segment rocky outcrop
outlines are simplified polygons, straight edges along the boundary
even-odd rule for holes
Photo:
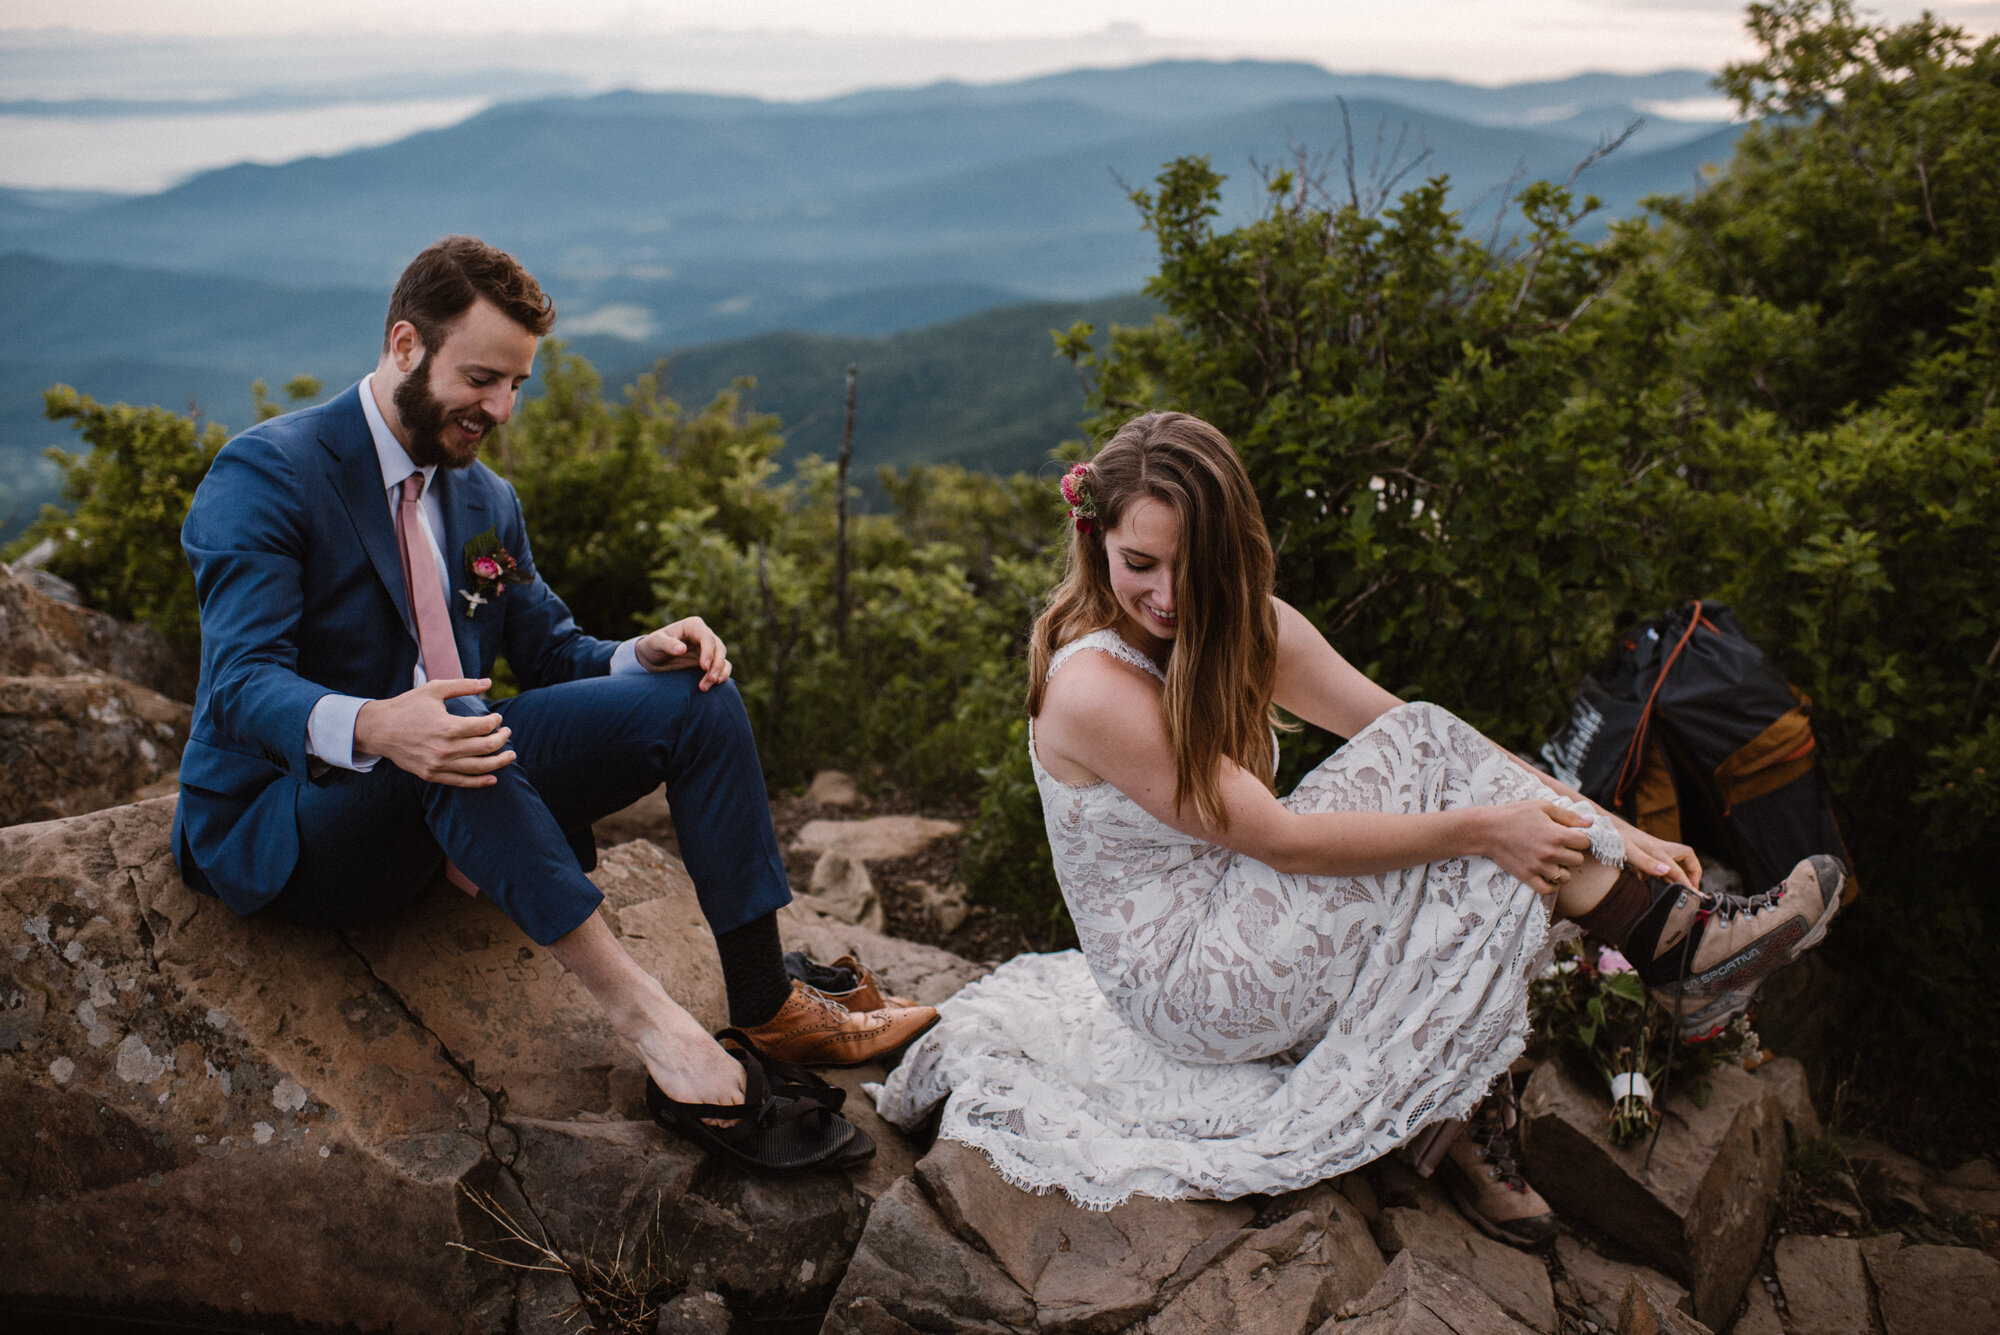
[[[66,676],[92,672],[122,679],[174,700],[188,702],[194,699],[198,663],[193,653],[149,629],[88,608],[50,598],[0,562],[0,676]]]
[[[0,806],[0,826],[58,818],[132,801],[136,791],[176,774],[191,722],[192,708],[140,686],[98,673],[65,676],[0,677]]]
[[[1785,1150],[1785,1118],[1780,1085],[1725,1066],[1710,1074],[1711,1097],[1701,1108],[1680,1092],[1668,1097],[1657,1146],[1612,1147],[1604,1134],[1610,1105],[1597,1089],[1580,1084],[1558,1060],[1538,1067],[1522,1096],[1523,1137],[1529,1178],[1559,1213],[1602,1230],[1687,1287],[1696,1317],[1713,1326],[1726,1323],[1755,1267],[1776,1210]]]
[[[47,596],[0,564],[0,826],[58,818],[126,802],[173,777],[189,732],[196,665],[191,654],[151,631]]]
[[[878,1203],[825,1321],[828,1334],[907,1330],[1180,1334],[1218,1330],[1306,1335],[1331,1317],[1341,1303],[1366,1293],[1384,1267],[1359,1210],[1331,1183],[1288,1196],[1227,1202],[1134,1200],[1105,1213],[1086,1211],[1059,1194],[1033,1195],[1007,1185],[976,1150],[941,1140],[919,1164],[915,1176],[895,1184]]]
[[[1527,1329],[1508,1316],[1488,1295],[1460,1276],[1406,1252],[1398,1255],[1367,1294],[1342,1308],[1337,1321],[1321,1328],[1319,1335],[1527,1335]]]
[[[851,775],[835,770],[821,770],[815,774],[804,796],[804,801],[818,806],[842,808],[857,806],[861,801],[861,796]]]
[[[1548,1270],[1535,1255],[1484,1236],[1466,1220],[1435,1182],[1423,1179],[1394,1159],[1373,1164],[1368,1174],[1381,1207],[1373,1223],[1374,1236],[1387,1256],[1406,1251],[1441,1269],[1456,1274],[1475,1284],[1515,1320],[1539,1332],[1554,1332],[1557,1328],[1556,1302]]]
[[[621,1254],[627,1266],[658,1260],[740,1313],[795,1315],[827,1301],[861,1235],[871,1192],[884,1191],[910,1167],[888,1128],[871,1123],[886,1152],[868,1172],[775,1183],[740,1177],[642,1120],[643,1074],[571,977],[486,902],[437,888],[396,924],[351,936],[238,918],[179,883],[165,849],[170,800],[0,831],[0,1103],[9,1125],[35,1134],[0,1136],[0,1290],[20,1299],[205,1310],[218,1316],[402,1331],[550,1330],[578,1296],[566,1276],[514,1266]],[[705,1023],[720,1024],[724,1005],[711,942],[678,862],[641,842],[608,851],[595,878],[607,895],[606,915],[629,947]],[[825,958],[855,950],[900,991],[936,998],[980,971],[944,952],[889,940],[808,911],[786,910],[787,941]]]

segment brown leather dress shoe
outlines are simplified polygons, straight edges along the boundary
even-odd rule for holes
[[[847,970],[858,979],[857,985],[845,993],[816,988],[825,996],[856,1012],[876,1011],[885,1007],[910,1008],[920,1006],[914,999],[881,993],[876,975],[872,970],[862,965],[851,955],[844,955],[832,963],[830,968]]]
[[[867,1011],[855,1011],[794,979],[790,996],[775,1017],[763,1024],[741,1029],[761,1053],[805,1065],[852,1066],[892,1055],[936,1023],[939,1013],[929,1006],[881,1007]]]

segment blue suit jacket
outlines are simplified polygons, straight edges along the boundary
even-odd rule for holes
[[[216,893],[237,913],[253,912],[280,892],[300,856],[295,807],[301,786],[314,781],[306,750],[307,719],[315,703],[328,692],[382,699],[409,690],[420,651],[406,627],[406,595],[392,515],[357,385],[327,403],[262,423],[227,443],[198,489],[181,533],[201,606],[201,665],[190,738],[183,754],[172,846],[186,880]],[[446,594],[460,660],[467,677],[485,676],[503,654],[522,689],[606,673],[616,644],[583,634],[545,582],[515,583],[467,617],[456,590],[469,584],[462,548],[489,526],[523,569],[535,569],[518,499],[511,487],[481,463],[459,470],[438,469],[434,481],[445,520],[440,543],[454,587]]]

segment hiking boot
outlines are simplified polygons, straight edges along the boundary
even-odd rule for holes
[[[1505,1114],[1494,1099],[1488,1099],[1446,1149],[1438,1174],[1463,1215],[1488,1236],[1517,1247],[1530,1248],[1547,1241],[1556,1231],[1554,1216],[1547,1202],[1530,1186],[1520,1172]]]
[[[1756,896],[1709,895],[1627,871],[1597,907],[1576,919],[1585,930],[1619,948],[1635,967],[1653,999],[1674,1016],[1682,1042],[1712,1039],[1748,1008],[1761,981],[1820,942],[1839,907],[1847,873],[1840,860],[1816,854],[1799,862],[1781,884]]]

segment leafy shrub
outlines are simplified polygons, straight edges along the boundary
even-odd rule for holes
[[[86,454],[49,450],[64,478],[64,496],[73,510],[49,506],[13,547],[20,551],[52,538],[57,548],[47,568],[76,586],[88,604],[124,619],[139,621],[190,647],[199,642],[199,613],[191,571],[181,553],[179,532],[195,490],[230,433],[225,426],[161,408],[102,403],[61,384],[45,393],[45,413],[51,421],[71,421],[91,450]],[[287,384],[285,393],[295,402],[318,395],[318,381],[301,375]],[[280,412],[260,380],[251,389],[260,421]]]
[[[74,584],[89,604],[120,617],[145,623],[190,647],[199,641],[199,619],[192,575],[180,552],[179,531],[195,489],[228,436],[225,427],[161,408],[102,403],[61,384],[44,395],[48,418],[72,421],[90,448],[89,454],[49,451],[63,476],[63,495],[75,507],[70,513],[49,505],[16,545],[24,549],[50,537],[58,545],[47,569]]]

